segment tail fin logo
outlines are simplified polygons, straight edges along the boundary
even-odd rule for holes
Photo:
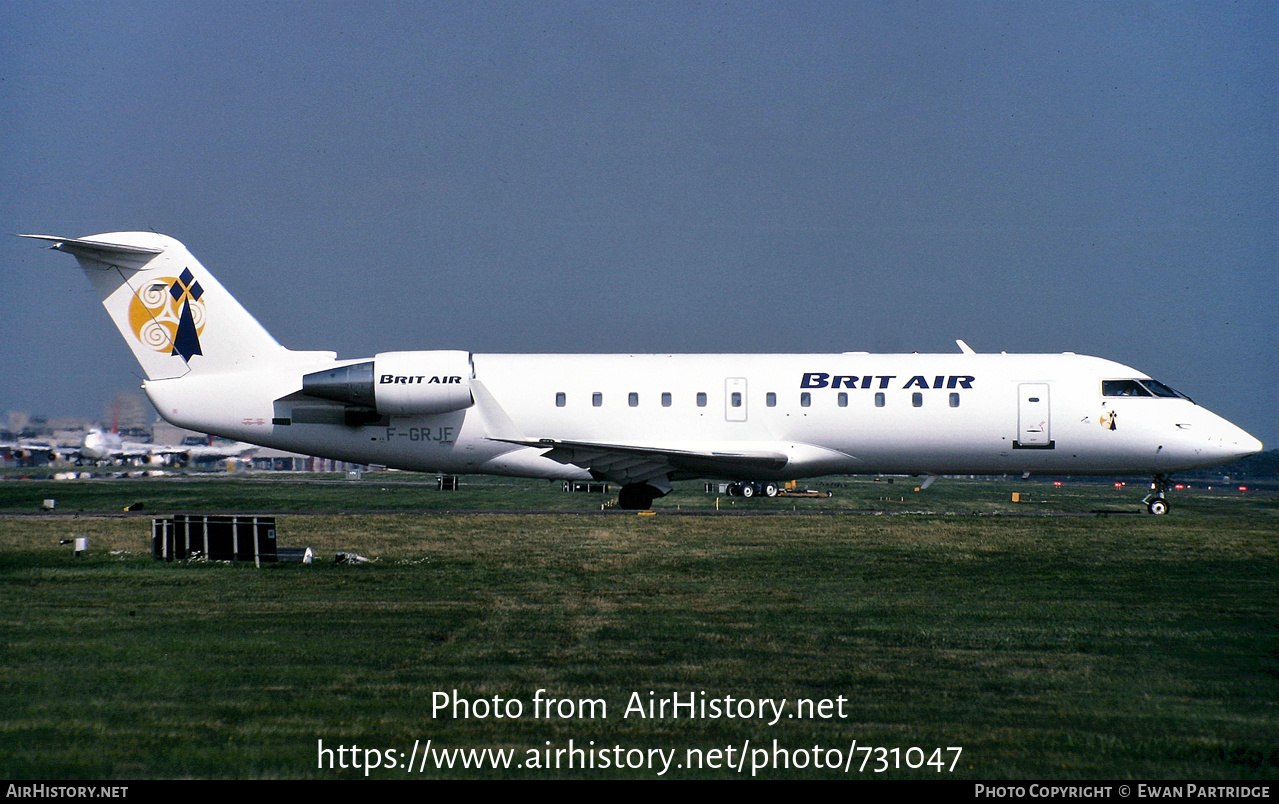
[[[158,352],[179,355],[188,363],[192,356],[202,354],[199,338],[205,327],[205,304],[201,301],[204,291],[189,270],[184,270],[179,277],[160,277],[149,281],[146,287],[135,293],[129,307],[130,326],[141,343]]]

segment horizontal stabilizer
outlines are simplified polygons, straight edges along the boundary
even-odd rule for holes
[[[20,237],[47,241],[53,243],[51,248],[109,266],[115,266],[132,270],[140,269],[156,255],[163,253],[163,248],[124,244],[81,238],[64,238],[56,236],[21,234]]]

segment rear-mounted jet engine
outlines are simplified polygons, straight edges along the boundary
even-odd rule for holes
[[[303,394],[374,412],[379,416],[432,415],[464,409],[473,405],[470,383],[472,372],[470,353],[463,351],[415,351],[380,353],[373,360],[308,374],[303,377]]]

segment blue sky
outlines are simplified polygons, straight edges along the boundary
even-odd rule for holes
[[[982,351],[1092,353],[1160,377],[1275,446],[1279,431],[1279,7],[1273,3],[479,3],[110,3],[0,4],[0,231],[79,235],[148,228],[180,238],[286,347],[335,349],[346,358],[393,350],[700,352],[955,351],[955,337]],[[113,394],[138,387],[137,368],[71,258],[0,235],[0,409],[98,417]]]

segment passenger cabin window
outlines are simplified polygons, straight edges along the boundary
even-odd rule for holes
[[[960,397],[958,393],[949,393],[949,407],[956,408],[960,406]]]
[[[731,406],[737,408],[742,406],[742,392],[732,392],[731,397]]]
[[[556,392],[555,403],[557,407],[564,407],[566,404],[566,396],[565,392]]]
[[[775,407],[777,402],[777,397],[775,392],[768,392],[766,395],[766,405],[769,407]]]
[[[637,407],[639,403],[638,393],[634,392],[630,392],[628,396],[628,405],[631,407]]]
[[[875,402],[875,406],[880,408],[885,407],[885,394],[881,392],[877,392],[874,398]]]
[[[912,406],[917,407],[922,407],[923,401],[922,393],[918,392],[912,393]]]
[[[602,406],[602,392],[594,392],[592,395],[592,402],[593,406],[598,407]]]
[[[848,407],[848,396],[846,392],[840,392],[837,398],[839,408],[840,407]]]
[[[811,406],[811,394],[808,392],[801,393],[800,402],[801,406],[806,408]]]
[[[661,396],[661,403],[663,407],[670,407],[672,404],[672,396],[670,392],[663,392]]]
[[[698,392],[696,396],[696,403],[698,407],[705,407],[707,404],[707,394],[704,392]]]

